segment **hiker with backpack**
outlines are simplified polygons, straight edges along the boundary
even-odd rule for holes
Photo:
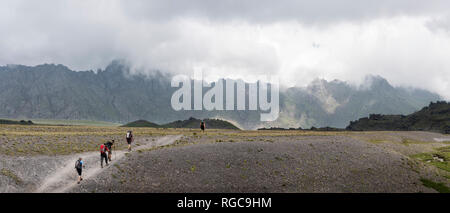
[[[103,159],[105,159],[106,165],[106,166],[110,165],[108,163],[107,151],[109,151],[108,146],[107,148],[106,142],[104,145],[103,143],[100,147],[101,161],[101,168],[103,168]]]
[[[114,140],[110,140],[112,141],[108,141],[106,144],[107,148],[109,149],[108,154],[108,160],[111,161],[112,161],[112,147],[114,144]]]
[[[85,167],[84,162],[83,162],[81,157],[76,161],[75,166],[75,168],[78,174],[78,178],[77,183],[80,184],[80,181],[83,180],[82,175],[82,168],[84,168]]]
[[[133,142],[133,138],[132,131],[127,131],[126,138],[126,140],[128,144],[128,151],[131,151],[131,143]]]
[[[200,126],[201,129],[204,133],[205,129],[205,123],[202,119]]]

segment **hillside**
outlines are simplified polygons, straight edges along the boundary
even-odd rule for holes
[[[200,127],[200,123],[202,120],[191,117],[189,119],[185,120],[179,120],[165,124],[160,125],[144,120],[139,120],[128,123],[124,125],[121,126],[124,127],[143,127],[164,128],[198,128]],[[223,120],[217,119],[202,119],[205,123],[207,128],[212,129],[239,129],[239,128],[229,122]]]
[[[358,120],[350,122],[346,129],[349,130],[363,131],[378,130],[411,130],[432,131],[450,134],[450,103],[441,101],[434,103],[430,103],[429,106],[425,107],[419,111],[408,115],[388,115],[372,114],[368,117],[365,117]]]
[[[155,72],[148,75],[132,74],[128,66],[119,61],[114,61],[103,70],[92,71],[73,71],[63,65],[46,64],[34,66],[12,65],[0,66],[0,117],[6,118],[30,120],[36,119],[87,120],[104,121],[116,123],[127,123],[134,120],[145,119],[160,124],[166,123],[176,120],[184,120],[190,117],[205,118],[217,117],[235,122],[246,129],[254,129],[264,127],[277,126],[286,128],[293,127],[309,128],[313,126],[331,126],[343,128],[352,120],[372,114],[409,114],[422,108],[432,101],[436,101],[441,99],[438,95],[424,90],[398,87],[393,87],[384,78],[377,76],[368,76],[365,83],[359,88],[339,80],[329,81],[318,79],[312,82],[307,87],[299,87],[285,88],[280,91],[280,115],[277,121],[269,123],[260,122],[260,111],[208,111],[204,110],[178,111],[173,110],[170,103],[171,96],[176,89],[170,86],[171,76],[160,72]],[[203,93],[208,92],[205,87]]]
[[[28,120],[29,121],[22,120],[18,121],[6,119],[0,119],[0,124],[15,124],[26,125],[30,125],[35,124],[32,121]]]
[[[180,120],[172,122],[167,124],[161,125],[161,127],[170,128],[200,128],[200,124],[202,120],[191,117],[192,118],[190,118],[186,120]],[[205,123],[207,129],[239,129],[239,128],[229,122],[218,119],[202,119]]]
[[[160,127],[160,125],[144,120],[138,120],[136,121],[135,121],[128,123],[124,125],[121,126],[123,127],[151,127],[155,128]]]

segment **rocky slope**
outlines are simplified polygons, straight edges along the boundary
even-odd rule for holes
[[[351,130],[369,131],[372,130],[410,130],[432,131],[450,134],[450,103],[441,101],[439,102],[433,103],[417,112],[407,115],[390,115],[372,114],[368,117],[362,118],[356,121],[350,122],[346,129]]]

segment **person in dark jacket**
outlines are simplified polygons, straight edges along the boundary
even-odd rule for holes
[[[107,147],[109,151],[108,152],[108,160],[111,161],[112,161],[112,147],[114,144],[114,140],[110,140],[112,141],[108,141],[106,144]]]
[[[126,140],[128,144],[128,151],[131,151],[131,144],[133,141],[133,136],[132,131],[127,131],[126,138]]]
[[[205,127],[205,122],[203,121],[201,121],[200,127],[203,132],[205,131],[206,125]]]

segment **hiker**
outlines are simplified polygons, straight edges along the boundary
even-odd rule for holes
[[[107,148],[106,144],[107,143],[103,144],[100,146],[101,162],[101,168],[103,168],[103,159],[105,159],[106,165],[107,167],[108,165],[108,158],[106,153],[107,153],[108,150],[109,152],[108,146]]]
[[[80,184],[80,181],[83,180],[82,175],[82,168],[84,168],[85,167],[84,162],[83,162],[81,157],[76,161],[75,166],[75,168],[78,174],[78,178],[77,183]]]
[[[202,119],[200,126],[201,129],[204,133],[205,129],[205,123]]]
[[[112,147],[114,144],[114,140],[110,140],[112,141],[108,141],[106,144],[107,148],[109,149],[108,152],[108,160],[111,161],[112,161]]]
[[[131,151],[131,143],[133,142],[133,138],[132,131],[127,131],[126,138],[126,140],[128,144],[128,151]]]

